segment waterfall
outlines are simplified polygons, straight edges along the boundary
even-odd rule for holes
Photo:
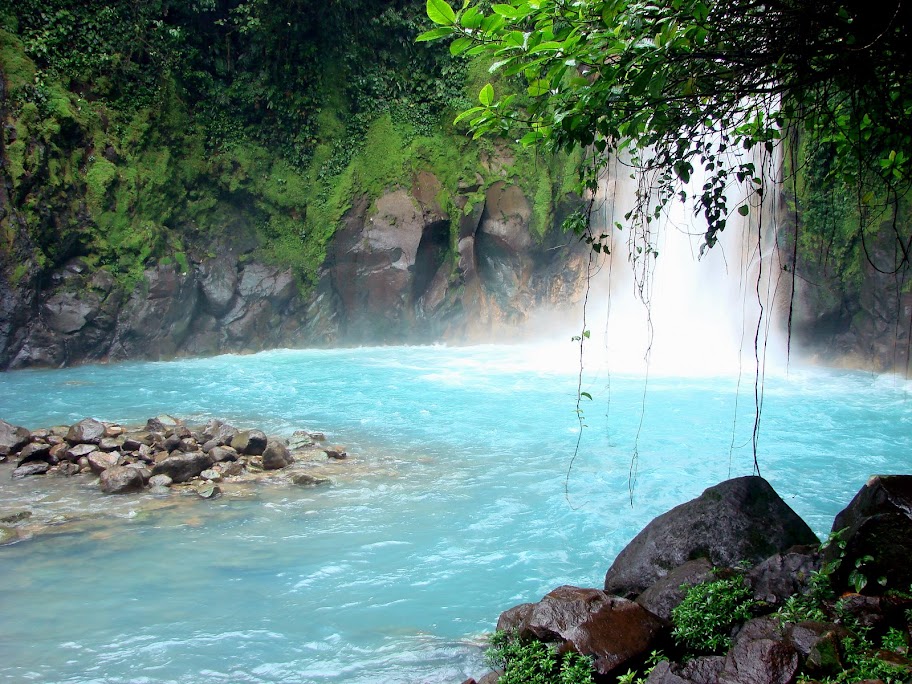
[[[586,367],[603,367],[614,373],[690,375],[753,375],[759,364],[760,371],[784,369],[786,362],[785,320],[789,301],[790,276],[782,270],[778,245],[779,196],[776,190],[780,167],[778,155],[752,155],[758,166],[765,163],[767,178],[763,202],[754,196],[749,216],[741,216],[736,209],[746,201],[742,189],[731,187],[729,198],[730,217],[715,246],[701,254],[705,230],[701,217],[694,217],[693,204],[672,200],[661,217],[646,226],[630,227],[624,217],[633,207],[637,181],[631,177],[630,167],[613,159],[604,173],[594,203],[592,234],[609,234],[610,255],[593,258],[585,312],[575,311],[572,324],[577,336],[584,326],[589,335],[584,339]],[[696,172],[687,187],[690,195],[706,181]]]

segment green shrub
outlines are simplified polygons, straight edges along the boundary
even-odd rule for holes
[[[699,652],[717,653],[731,647],[730,631],[732,627],[747,620],[752,617],[752,609],[756,602],[752,598],[751,591],[740,576],[736,576],[704,583],[691,587],[683,601],[673,611],[672,618],[674,625],[673,634],[678,644]]]
[[[536,640],[523,641],[509,632],[497,631],[491,636],[490,645],[486,655],[491,666],[503,672],[498,684],[593,684],[593,665],[588,657],[572,652],[559,656],[552,646]]]

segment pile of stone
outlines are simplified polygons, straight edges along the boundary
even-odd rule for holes
[[[161,493],[171,486],[192,481],[198,485],[196,491],[206,499],[220,494],[219,481],[288,468],[300,460],[311,460],[315,451],[335,459],[346,459],[347,453],[339,447],[322,449],[317,443],[325,439],[321,433],[295,432],[291,441],[266,435],[260,430],[240,430],[220,420],[214,420],[194,429],[169,415],[148,419],[143,429],[128,429],[120,425],[87,418],[75,424],[31,431],[0,420],[0,462],[13,461],[16,466],[10,475],[15,479],[50,474],[69,476],[87,473],[98,477],[101,490],[112,495],[146,490]],[[328,480],[300,472],[293,480],[299,484],[325,484]]]
[[[736,478],[707,489],[701,496],[656,518],[620,553],[606,575],[603,589],[562,586],[550,592],[539,602],[519,605],[502,613],[496,627],[524,639],[534,639],[554,644],[558,653],[575,652],[592,657],[597,681],[613,682],[630,669],[641,671],[652,651],[661,650],[672,659],[660,662],[650,673],[645,684],[794,684],[802,671],[822,680],[839,676],[846,664],[845,638],[852,635],[846,625],[861,626],[876,643],[892,627],[904,634],[908,647],[912,639],[910,624],[912,569],[912,476],[880,476],[872,478],[833,523],[844,544],[829,546],[821,555],[817,536],[760,477]],[[672,636],[672,611],[684,598],[689,587],[717,579],[721,576],[742,576],[759,607],[753,619],[732,628],[732,647],[724,654],[693,657],[677,647]],[[773,613],[792,596],[810,593],[812,576],[825,564],[838,567],[829,577],[838,598],[824,605],[825,620],[789,623]],[[872,580],[857,594],[849,579],[857,559],[863,559],[863,569]],[[907,672],[903,681],[912,681],[912,660],[895,653],[882,654]],[[479,681],[484,684],[497,682],[500,672],[491,672]]]

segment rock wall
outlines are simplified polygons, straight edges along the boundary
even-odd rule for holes
[[[906,265],[897,270],[899,246],[892,225],[884,225],[877,235],[869,237],[858,260],[857,274],[851,279],[836,273],[831,256],[825,251],[800,258],[795,283],[795,301],[792,326],[794,347],[815,361],[828,365],[837,365],[883,372],[910,373],[910,349],[912,326],[912,294],[908,287],[910,266]]]
[[[303,293],[290,270],[250,260],[254,246],[242,236],[223,236],[213,252],[194,251],[185,270],[175,262],[150,264],[136,288],[126,291],[106,269],[92,269],[84,258],[75,257],[49,274],[30,262],[25,276],[14,282],[12,258],[3,265],[7,286],[0,291],[0,368],[56,367],[87,362],[132,359],[158,359],[232,352],[250,352],[279,347],[334,344],[393,343],[491,339],[543,304],[564,304],[579,294],[587,250],[574,241],[558,250],[554,248],[569,240],[556,227],[537,238],[531,231],[533,207],[519,187],[500,180],[487,188],[468,187],[458,196],[453,217],[439,205],[440,181],[428,171],[415,174],[411,187],[393,187],[375,200],[356,198],[329,246],[317,288]],[[576,206],[569,200],[563,212]]]

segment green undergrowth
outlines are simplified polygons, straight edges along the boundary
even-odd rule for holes
[[[163,20],[154,5],[138,7],[127,2],[75,4],[69,0],[26,0],[24,5],[1,0],[0,58],[7,85],[6,167],[14,210],[29,239],[19,247],[41,269],[52,269],[77,256],[112,273],[122,287],[133,288],[147,268],[164,260],[189,270],[192,262],[213,254],[219,242],[239,243],[251,257],[293,269],[302,287],[315,285],[329,242],[345,214],[362,196],[370,203],[394,188],[411,188],[419,171],[433,172],[442,188],[434,199],[454,219],[478,206],[490,186],[499,181],[519,185],[533,206],[532,232],[542,237],[554,223],[555,206],[566,194],[577,158],[565,155],[543,159],[509,141],[472,141],[451,120],[486,79],[487,64],[457,60],[412,41],[425,19],[423,2],[392,9],[380,3],[357,22],[364,44],[337,47],[352,53],[316,55],[306,68],[293,68],[297,92],[281,91],[284,65],[272,62],[274,32],[287,29],[286,23],[262,24],[276,19],[261,2],[241,5],[223,25],[196,21],[223,6],[217,2],[173,7]],[[266,69],[256,77],[239,69],[205,31],[226,32],[233,25],[231,37]],[[0,220],[6,250],[11,250],[17,235],[8,216]],[[125,58],[117,50],[140,41],[143,49]],[[45,15],[56,18],[53,30],[43,30]],[[66,47],[75,41],[84,50],[78,55]],[[459,221],[452,221],[454,255]],[[361,59],[379,48],[377,60]]]

